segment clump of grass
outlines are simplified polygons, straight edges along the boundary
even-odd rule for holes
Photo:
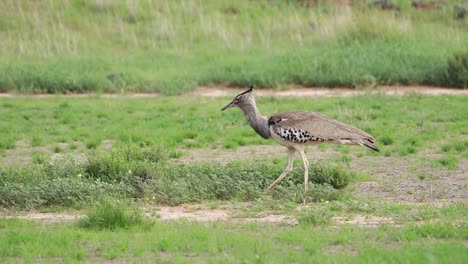
[[[468,50],[461,52],[456,53],[448,60],[447,75],[446,73],[447,82],[454,87],[464,88],[468,88]]]
[[[33,136],[31,140],[31,146],[34,147],[40,146],[44,144],[43,140],[42,138],[37,136]]]
[[[82,219],[78,222],[78,226],[88,229],[94,229],[101,230],[105,229],[110,230],[114,230],[122,228],[141,227],[151,223],[143,217],[143,213],[136,207],[131,208],[126,203],[119,201],[113,201],[105,200],[98,204],[88,212],[86,218]]]
[[[93,140],[86,143],[86,148],[89,149],[95,149],[99,146],[100,142],[100,140]]]
[[[313,226],[321,225],[325,225],[329,224],[333,215],[333,212],[331,211],[326,207],[322,207],[318,206],[320,207],[309,207],[304,209],[299,213],[297,218],[298,218],[299,223],[305,225],[315,225]]]
[[[403,145],[405,146],[401,146],[399,150],[399,155],[402,156],[406,156],[411,154],[415,154],[417,151],[416,147],[412,145]]]
[[[72,143],[69,145],[69,149],[72,150],[74,150],[78,148],[78,145],[76,143]]]
[[[152,146],[143,149],[134,144],[120,144],[115,146],[109,151],[99,151],[97,152],[89,158],[89,165],[86,172],[92,179],[99,179],[110,182],[115,181],[121,181],[127,178],[139,178],[143,180],[149,179],[155,172],[154,167],[159,163],[165,162],[168,158],[170,152],[164,146]]]
[[[0,151],[6,149],[14,149],[16,146],[16,141],[14,137],[12,136],[10,137],[6,136],[2,136],[0,139]]]
[[[447,169],[456,169],[458,166],[459,161],[458,160],[456,157],[452,156],[446,156],[448,157],[444,157],[436,159],[436,164],[443,167]]]
[[[386,135],[384,137],[383,135],[380,139],[379,137],[379,143],[380,141],[383,145],[387,146],[388,145],[392,145],[394,143],[394,139],[390,136]]]
[[[35,164],[44,164],[46,162],[47,158],[47,154],[45,152],[41,151],[35,151],[37,150],[33,151],[32,152],[32,162]]]
[[[59,153],[63,151],[62,150],[60,146],[56,145],[52,147],[52,151],[55,153]]]
[[[336,189],[341,189],[348,185],[352,180],[356,178],[356,174],[350,171],[338,166],[332,166],[328,167],[322,166],[313,166],[309,172],[311,181],[318,184],[328,184],[332,186]]]
[[[457,140],[448,144],[444,144],[441,148],[443,152],[452,152],[461,153],[465,151],[468,147],[468,141],[461,141]]]

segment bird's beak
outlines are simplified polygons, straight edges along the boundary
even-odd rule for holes
[[[235,106],[234,101],[231,102],[221,109],[221,111],[223,111],[230,108]]]

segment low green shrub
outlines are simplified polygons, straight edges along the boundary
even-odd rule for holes
[[[88,156],[76,154],[54,154],[45,164],[32,164],[21,166],[10,166],[0,167],[0,206],[30,208],[54,205],[81,207],[91,202],[114,197],[125,197],[135,199],[154,197],[155,202],[173,205],[184,203],[217,200],[253,201],[265,194],[265,190],[283,171],[282,165],[270,161],[256,162],[235,162],[224,165],[217,163],[178,164],[166,162],[169,152],[162,147],[143,148],[130,144],[124,144],[113,147],[110,151],[93,152]],[[343,197],[344,191],[338,190],[348,184],[355,177],[353,173],[339,167],[312,166],[309,170],[310,176],[308,201],[337,200]],[[275,199],[302,202],[304,198],[303,169],[297,168],[269,194]]]
[[[108,182],[125,180],[129,178],[139,178],[142,180],[146,180],[151,179],[156,170],[154,166],[167,160],[170,152],[165,147],[159,146],[154,146],[145,148],[141,148],[134,144],[122,144],[114,146],[110,151],[100,151],[95,153],[89,157],[89,164],[86,171],[90,178],[103,180]]]
[[[468,51],[462,51],[464,52],[459,52],[453,55],[448,61],[447,73],[446,76],[448,84],[454,87],[464,88],[468,88]]]
[[[80,208],[90,202],[108,197],[132,197],[136,196],[136,192],[135,188],[124,183],[108,183],[97,180],[88,179],[81,174],[64,176],[64,174],[54,173],[52,177],[44,172],[50,168],[45,169],[39,166],[26,166],[17,168],[11,167],[0,168],[0,206],[26,208],[26,209],[57,205]]]
[[[324,167],[326,166],[314,166],[309,172],[309,176],[312,182],[319,184],[327,184],[332,186],[336,189],[340,189],[348,185],[355,176],[355,174],[344,168],[336,166]]]
[[[109,230],[113,230],[121,228],[126,228],[142,226],[151,224],[150,222],[143,217],[143,213],[136,207],[131,208],[126,203],[119,201],[104,200],[89,211],[86,217],[78,222],[78,226],[87,229],[96,229],[101,230],[105,229]]]

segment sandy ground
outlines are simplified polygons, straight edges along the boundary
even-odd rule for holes
[[[468,89],[458,89],[424,86],[381,86],[371,90],[361,89],[339,88],[322,88],[298,86],[292,86],[286,90],[272,89],[256,89],[255,92],[257,96],[273,96],[296,97],[331,97],[335,96],[346,97],[360,95],[368,93],[378,93],[390,95],[403,95],[409,93],[418,93],[428,95],[468,95]],[[195,96],[218,97],[230,97],[244,91],[246,88],[231,88],[219,86],[214,87],[201,87],[197,90],[189,94]]]
[[[232,211],[224,209],[211,209],[202,204],[184,204],[179,206],[169,207],[165,206],[161,207],[144,207],[145,216],[151,219],[155,219],[162,222],[179,220],[203,222],[224,221],[239,223],[272,223],[288,225],[298,225],[298,220],[292,217],[278,214],[267,214],[261,213],[255,217],[237,217]],[[40,222],[45,224],[74,222],[79,220],[85,218],[85,214],[78,212],[63,212],[59,213],[49,212],[32,212],[11,214],[10,212],[0,213],[0,218],[13,219],[22,219]],[[366,216],[358,215],[351,218],[345,217],[333,217],[332,220],[336,226],[347,224],[348,225],[355,225],[365,227],[376,227],[380,224],[387,224],[399,226],[391,217]]]
[[[380,86],[370,90],[364,89],[342,88],[306,87],[305,86],[291,85],[286,89],[264,88],[255,90],[256,96],[274,96],[297,97],[325,97],[342,96],[346,97],[360,95],[368,93],[377,93],[391,95],[403,95],[409,93],[418,93],[428,95],[468,95],[468,89],[462,89],[426,86]],[[0,98],[10,98],[15,97],[32,98],[67,97],[92,97],[117,98],[132,98],[159,97],[163,95],[156,93],[128,93],[80,94],[67,94],[63,95],[45,94],[27,94],[5,93],[0,93]],[[239,87],[213,86],[208,87],[203,86],[193,91],[186,94],[184,96],[223,97],[231,97],[247,89]]]

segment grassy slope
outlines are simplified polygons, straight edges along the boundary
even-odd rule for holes
[[[420,11],[412,9],[409,1],[398,1],[401,12],[379,11],[361,3],[353,9],[323,3],[311,8],[296,3],[301,1],[161,1],[101,1],[41,0],[37,1],[1,1],[0,6],[0,36],[2,43],[0,50],[0,91],[14,90],[28,92],[77,92],[103,90],[108,91],[157,91],[169,94],[179,93],[197,86],[218,83],[242,85],[276,86],[291,83],[334,86],[338,85],[355,86],[375,83],[404,84],[424,83],[441,85],[448,84],[445,75],[447,61],[456,51],[465,50],[468,39],[466,20],[457,21],[453,19],[451,0],[439,10]]]

